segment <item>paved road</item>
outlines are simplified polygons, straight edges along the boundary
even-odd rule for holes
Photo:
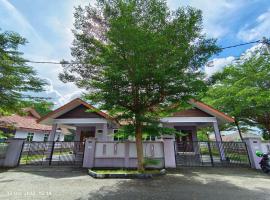
[[[88,176],[85,170],[56,168],[27,168],[23,167],[7,171],[0,171],[0,199],[38,199],[66,199],[64,200],[74,199],[78,200],[83,199],[105,199],[116,200],[126,199],[131,200],[136,199],[166,199],[170,200],[177,199],[190,199],[194,200],[199,199],[215,200],[224,199],[248,200],[253,199],[259,200],[263,199],[270,200],[270,175],[265,175],[259,172],[250,169],[222,168],[199,168],[183,169],[169,172],[166,176],[155,178],[150,180],[104,179],[94,179]]]

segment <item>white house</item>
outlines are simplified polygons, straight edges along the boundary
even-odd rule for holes
[[[37,120],[40,119],[40,115],[34,110],[35,109],[29,108],[24,109],[25,115],[14,114],[10,116],[6,116],[0,117],[0,130],[7,133],[11,133],[14,134],[14,138],[20,138],[25,139],[28,141],[48,141],[49,136],[52,130],[52,126],[48,125],[45,125],[37,123]],[[64,134],[61,133],[60,129],[56,131],[56,132],[54,140],[63,141],[64,139]]]

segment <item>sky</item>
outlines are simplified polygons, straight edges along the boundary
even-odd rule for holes
[[[72,44],[73,36],[71,30],[73,27],[73,18],[74,6],[83,5],[87,5],[92,0],[0,0],[0,28],[4,31],[8,30],[17,32],[27,39],[28,43],[20,49],[23,52],[26,59],[40,61],[52,61],[71,60],[70,49]],[[203,32],[209,37],[217,38],[217,44],[223,47],[241,43],[255,41],[265,37],[270,38],[270,0],[167,0],[169,8],[173,10],[180,6],[191,6],[202,10],[203,14],[204,26]],[[48,85],[45,89],[39,96],[50,97],[55,104],[56,108],[81,95],[81,90],[71,83],[65,84],[58,79],[58,75],[62,70],[61,65],[43,64],[31,64],[41,77],[47,81]],[[213,67],[205,67],[205,71],[208,76],[220,70],[226,65],[231,63],[233,59],[252,47],[251,45],[228,49],[213,57]]]

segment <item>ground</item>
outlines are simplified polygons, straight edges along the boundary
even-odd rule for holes
[[[270,199],[270,192],[269,188],[270,182],[270,175],[266,175],[258,171],[250,169],[240,168],[187,168],[169,171],[168,175],[148,180],[109,179],[94,179],[86,174],[86,170],[66,168],[43,168],[37,167],[25,168],[26,167],[9,170],[2,170],[0,174],[0,199],[36,199],[66,199],[64,200],[74,199],[78,200],[83,199],[106,199],[115,200],[126,199],[130,200],[137,199],[166,199],[170,200],[177,199],[193,199],[191,200],[202,199],[212,200],[227,199],[245,200],[254,199],[258,200],[265,199]]]

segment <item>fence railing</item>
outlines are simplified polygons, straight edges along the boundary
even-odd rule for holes
[[[175,142],[176,150],[176,164],[179,166],[249,166],[250,163],[246,146],[245,142],[222,142],[206,141],[190,142],[185,141],[185,142]]]
[[[84,142],[58,142],[52,141],[54,142],[25,142],[22,152],[20,162],[20,164],[31,165],[78,165],[78,166],[82,165],[83,160],[84,146]]]

